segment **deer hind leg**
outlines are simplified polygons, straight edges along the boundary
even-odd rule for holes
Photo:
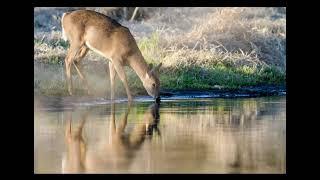
[[[90,95],[92,91],[91,90],[89,86],[88,82],[85,76],[82,72],[82,66],[80,65],[80,61],[84,58],[87,53],[89,49],[84,45],[80,48],[79,52],[76,57],[74,63],[75,68],[78,73],[79,76],[87,90],[88,95]]]
[[[128,103],[131,104],[132,100],[132,98],[130,90],[128,84],[127,78],[123,67],[120,62],[121,62],[121,59],[114,59],[113,62],[114,67],[119,77],[123,83],[124,87],[125,87],[128,99]]]
[[[114,100],[115,84],[114,85],[115,81],[116,73],[114,66],[110,60],[109,62],[109,66],[108,64],[109,68],[110,78],[111,94],[111,98],[112,102]]]
[[[68,93],[71,95],[73,95],[73,89],[72,80],[71,73],[72,57],[70,57],[74,54],[73,52],[74,50],[70,48],[68,51],[68,53],[65,59],[65,69],[66,81],[68,88]]]
[[[84,44],[78,51],[78,52],[74,60],[75,65],[77,65],[77,68],[81,70],[82,68],[81,63],[80,65],[81,60],[85,57],[89,49],[90,48],[87,48]]]
[[[71,70],[72,64],[76,64],[74,62],[78,56],[79,52],[80,54],[81,48],[82,48],[84,44],[82,43],[71,43],[69,48],[68,53],[65,59],[66,77],[67,81],[68,89],[69,94],[71,95],[73,94],[73,90],[72,77]]]

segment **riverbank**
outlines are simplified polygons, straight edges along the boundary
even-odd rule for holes
[[[235,90],[231,89],[227,90],[215,89],[203,91],[190,90],[170,91],[161,91],[161,101],[163,102],[175,100],[205,99],[220,98],[251,98],[271,96],[286,96],[286,86],[263,86],[247,87],[240,89]],[[34,95],[34,102],[35,109],[40,110],[52,110],[73,109],[80,106],[91,106],[98,105],[111,104],[111,100],[105,97],[89,96],[56,96]],[[142,95],[134,97],[134,102],[150,102],[155,101],[149,96]],[[126,103],[127,101],[126,97],[117,97],[114,103]]]
[[[286,95],[286,87],[282,85],[274,86],[276,85],[266,85],[262,86],[249,86],[237,89],[215,89],[202,91],[192,90],[169,91],[166,91],[161,93],[161,97],[173,97],[198,98],[228,98],[249,97],[254,97],[275,96],[281,96]]]
[[[173,94],[183,92],[189,94],[195,92],[212,92],[215,94],[242,94],[255,94],[256,96],[265,95],[272,95],[279,90],[283,91],[285,84],[285,72],[278,71],[276,68],[269,68],[253,69],[245,66],[237,67],[226,66],[222,64],[217,64],[210,67],[203,67],[195,65],[191,65],[182,67],[161,68],[160,73],[161,91]],[[54,64],[48,63],[39,63],[34,61],[34,93],[38,95],[53,96],[68,96],[64,72],[64,67],[63,63],[58,63]],[[104,69],[107,65],[106,61],[93,62],[85,61],[84,68],[89,84],[93,90],[94,96],[109,97],[110,91],[110,86],[108,69]],[[132,69],[126,68],[130,88],[134,96],[147,95],[145,90],[139,78]],[[81,81],[76,74],[73,81],[75,94],[79,96],[86,96],[86,92]],[[116,90],[116,95],[120,97],[127,95],[121,81],[117,77]]]
[[[117,19],[121,24],[129,28],[137,43],[147,63],[153,66],[162,63],[160,73],[161,89],[166,92],[193,91],[201,92],[214,91],[221,94],[236,92],[255,94],[247,87],[254,87],[285,86],[286,80],[286,8],[194,8],[162,8],[150,9],[149,17],[138,21],[131,21],[121,18]],[[64,72],[64,59],[67,53],[69,43],[61,39],[61,31],[60,18],[62,13],[71,10],[67,8],[35,8],[34,19],[34,94],[49,96],[68,96]],[[95,96],[109,98],[110,91],[109,72],[105,68],[108,64],[108,60],[90,50],[81,63],[90,86]],[[140,80],[132,69],[126,68],[129,86],[134,96],[147,95]],[[77,75],[74,75],[74,93],[78,96],[86,96],[85,90]],[[117,97],[125,97],[126,93],[122,84],[117,77],[116,90]],[[257,94],[272,94],[272,90],[267,89]],[[109,9],[95,8],[99,11]]]

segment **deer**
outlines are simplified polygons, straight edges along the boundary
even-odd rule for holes
[[[87,146],[88,142],[85,141],[82,134],[87,115],[88,114],[83,114],[79,126],[72,128],[71,124],[72,116],[68,116],[67,123],[65,127],[65,133],[66,153],[64,153],[62,160],[62,173],[97,173],[116,172],[120,170],[128,170],[136,154],[146,139],[146,137],[152,138],[153,132],[157,132],[160,137],[161,135],[158,126],[160,117],[159,112],[160,104],[156,102],[149,106],[143,117],[144,122],[136,124],[130,132],[125,133],[130,106],[128,107],[119,120],[118,124],[116,123],[115,108],[115,103],[111,104],[111,115],[110,113],[111,120],[109,126],[109,136],[101,136],[100,146],[96,146],[92,152]]]
[[[115,20],[103,14],[90,10],[75,10],[75,11],[63,13],[61,20],[62,34],[64,40],[69,41],[70,45],[67,55],[65,58],[65,72],[69,95],[73,96],[73,89],[71,73],[71,67],[73,64],[86,89],[88,94],[92,94],[85,76],[82,72],[82,68],[79,66],[79,62],[83,59],[89,50],[91,50],[109,60],[106,69],[109,68],[111,92],[111,100],[114,100],[115,82],[116,73],[123,84],[127,94],[128,102],[132,103],[132,97],[125,71],[123,66],[128,66],[132,68],[138,76],[148,94],[153,97],[156,101],[160,101],[160,90],[159,69],[163,63],[160,63],[152,68],[147,64],[133,36],[128,28],[120,24]]]

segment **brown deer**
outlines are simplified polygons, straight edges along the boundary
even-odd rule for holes
[[[148,137],[152,137],[153,131],[156,131],[160,136],[160,132],[157,127],[159,120],[159,103],[154,103],[149,106],[143,117],[144,121],[145,122],[136,124],[129,133],[125,133],[130,106],[123,115],[118,124],[116,126],[115,109],[115,104],[112,104],[111,109],[111,120],[109,130],[109,138],[106,136],[101,137],[100,146],[95,145],[92,150],[85,145],[87,144],[82,136],[82,131],[87,115],[83,116],[79,127],[71,129],[71,117],[69,117],[65,131],[66,152],[63,157],[62,162],[62,173],[101,173],[112,172],[127,171],[129,168],[137,152],[145,140],[147,135],[152,135]]]
[[[129,66],[136,72],[148,94],[157,100],[160,100],[160,91],[159,93],[160,85],[158,71],[162,63],[151,69],[146,62],[138,47],[134,38],[128,29],[109,17],[91,10],[77,10],[72,12],[64,13],[61,20],[63,37],[66,41],[69,40],[70,46],[68,53],[65,59],[66,76],[69,94],[72,95],[73,85],[72,87],[71,68],[72,64],[73,64],[80,77],[87,89],[89,94],[91,94],[87,81],[78,64],[87,53],[89,49],[101,55],[109,60],[109,67],[111,91],[111,99],[114,100],[114,87],[116,72],[124,85],[128,98],[128,102],[132,102],[132,96],[128,84],[126,75],[124,70],[124,66]]]

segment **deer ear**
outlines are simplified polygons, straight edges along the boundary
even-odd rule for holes
[[[160,63],[155,67],[151,70],[153,71],[156,72],[158,72],[161,66],[162,66],[162,62]]]
[[[148,64],[149,69],[153,69],[153,64],[151,63]]]
[[[159,70],[162,65],[162,62],[160,63],[156,66],[156,71],[160,71]]]

